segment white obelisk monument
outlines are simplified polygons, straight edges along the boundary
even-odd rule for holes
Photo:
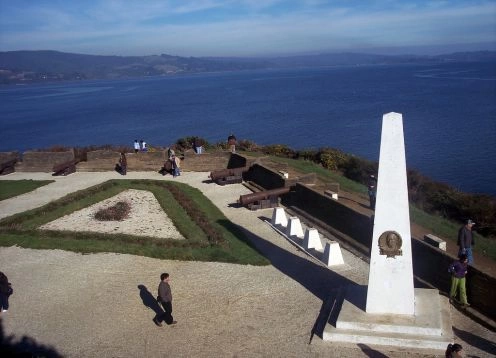
[[[371,251],[368,286],[348,285],[340,291],[343,298],[335,326],[328,323],[323,333],[323,339],[329,341],[417,348],[425,348],[443,350],[453,339],[450,305],[447,298],[434,289],[414,288],[411,237],[409,214],[405,152],[402,115],[397,112],[383,115],[375,212]]]
[[[366,312],[376,314],[388,314],[415,315],[415,298],[413,276],[409,208],[406,165],[402,114],[392,112],[383,116],[377,188],[377,193],[372,242],[366,306]]]

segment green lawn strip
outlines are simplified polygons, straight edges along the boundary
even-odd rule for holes
[[[171,185],[175,185],[182,189],[206,216],[211,224],[221,231],[228,244],[226,251],[234,253],[244,262],[249,261],[254,265],[264,265],[269,264],[269,261],[260,254],[255,254],[256,250],[252,243],[247,239],[242,229],[241,229],[226,218],[220,210],[197,189],[185,184],[176,182],[167,182]]]
[[[0,201],[26,193],[34,190],[40,187],[54,182],[54,180],[43,180],[39,181],[33,180],[0,180]]]
[[[311,173],[315,173],[319,179],[325,183],[339,183],[341,189],[347,191],[365,194],[367,190],[366,186],[349,179],[336,172],[327,169],[311,161],[300,159],[297,160],[288,158],[270,156],[271,160],[278,163],[283,163],[300,172],[306,174]]]
[[[223,226],[216,223],[220,221],[228,221],[223,215],[200,191],[185,184],[180,186],[200,208],[207,208],[211,223],[219,229],[230,245],[223,247],[209,244],[203,231],[189,217],[181,206],[164,186],[164,181],[140,180],[112,180],[105,183],[80,191],[68,195],[42,207],[9,217],[0,221],[0,246],[20,245],[24,247],[60,249],[81,252],[120,252],[167,259],[232,262],[241,264],[264,265],[269,264],[266,259],[244,242],[244,235],[238,236]],[[103,234],[91,232],[73,232],[38,230],[36,228],[43,224],[86,207],[117,194],[122,191],[130,188],[151,191],[179,230],[188,240],[172,240],[152,238],[145,238],[131,235],[115,234]]]

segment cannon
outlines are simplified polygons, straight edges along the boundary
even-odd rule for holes
[[[290,187],[283,187],[274,189],[242,195],[239,197],[238,203],[249,208],[251,210],[277,207],[279,204],[279,196],[287,193],[290,191]]]
[[[238,168],[224,169],[213,171],[209,174],[210,179],[219,185],[223,185],[235,183],[242,183],[242,174],[250,169],[248,167],[240,167]]]
[[[15,171],[15,165],[17,162],[17,158],[15,158],[13,159],[8,160],[1,162],[0,163],[0,175],[4,175],[12,173]]]
[[[76,172],[76,164],[80,161],[73,159],[68,161],[54,165],[52,170],[53,172],[52,176],[57,176],[61,175],[65,176],[70,174]]]

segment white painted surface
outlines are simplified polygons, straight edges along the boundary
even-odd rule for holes
[[[366,306],[366,313],[383,314],[395,314],[414,315],[415,309],[411,245],[411,237],[407,185],[405,152],[402,115],[398,113],[388,113],[383,116],[376,202],[367,297]],[[378,242],[380,235],[387,231],[396,231],[402,238],[402,256],[388,257],[380,254]]]
[[[314,249],[318,251],[322,252],[323,248],[321,240],[319,234],[318,230],[314,228],[307,228],[305,232],[303,243],[303,247],[307,250],[310,249]]]
[[[297,217],[290,217],[289,220],[287,227],[287,236],[292,237],[290,236],[295,236],[301,238],[303,238],[304,235],[301,223],[299,218]]]
[[[323,256],[322,261],[328,266],[343,265],[344,261],[340,246],[338,242],[327,242],[325,247]]]
[[[284,227],[287,227],[288,221],[284,208],[280,207],[276,207],[278,208],[274,208],[271,221],[271,224],[275,226],[280,225]]]

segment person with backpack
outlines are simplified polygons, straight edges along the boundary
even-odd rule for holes
[[[467,262],[468,262],[467,255],[463,254],[459,256],[459,260],[454,262],[450,266],[449,271],[451,274],[451,287],[449,297],[450,303],[453,303],[454,300],[456,300],[456,296],[459,290],[460,303],[461,303],[463,307],[469,307],[470,305],[467,300],[466,287],[466,277],[468,265]]]

